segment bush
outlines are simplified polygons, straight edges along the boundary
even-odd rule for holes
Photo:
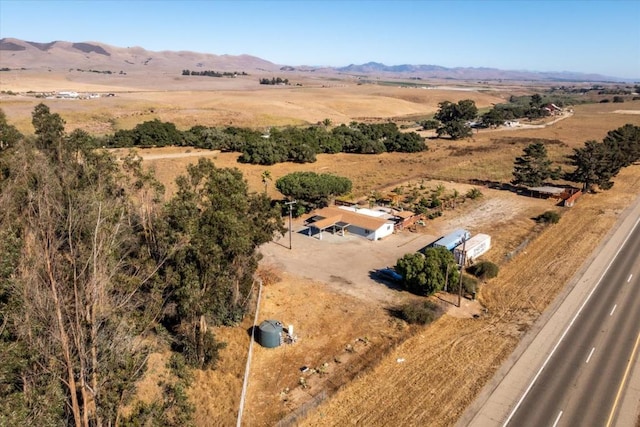
[[[477,290],[478,282],[475,278],[468,275],[462,274],[462,289],[465,294],[473,294]],[[449,284],[449,292],[454,294],[459,292],[459,280]]]
[[[560,218],[560,214],[556,212],[552,211],[546,211],[546,212],[540,215],[536,218],[536,222],[544,224],[553,224],[558,223]]]
[[[483,196],[482,192],[477,188],[472,188],[466,193],[466,197],[470,199],[474,200]]]
[[[424,301],[413,301],[406,304],[393,311],[395,316],[400,318],[411,324],[419,324],[424,325],[429,323],[436,319],[438,315],[438,308],[436,304],[430,301],[426,300]]]
[[[487,261],[483,261],[479,263],[472,266],[468,269],[469,273],[470,273],[482,280],[485,280],[497,277],[499,271],[499,267],[495,264],[491,262]]]
[[[419,123],[423,130],[432,130],[436,129],[440,126],[440,122],[438,120],[430,119],[428,120],[424,120],[420,122]]]

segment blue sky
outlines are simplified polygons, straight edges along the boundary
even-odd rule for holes
[[[61,40],[74,42],[95,41],[121,47],[140,46],[150,50],[187,50],[217,54],[251,54],[278,64],[340,66],[376,61],[389,65],[410,64],[430,64],[448,67],[488,67],[513,70],[550,71],[574,71],[640,80],[640,0],[524,1],[439,1],[435,0],[387,1],[304,1],[132,1],[120,0],[68,1],[0,0],[0,37],[10,37],[39,42]]]

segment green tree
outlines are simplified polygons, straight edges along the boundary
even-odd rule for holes
[[[628,166],[640,159],[640,126],[626,124],[620,128],[610,131],[603,140],[605,147],[612,155],[615,166],[624,167]]]
[[[409,291],[421,295],[430,295],[436,292],[444,289],[446,283],[453,284],[458,280],[459,276],[458,268],[452,253],[445,248],[439,247],[428,248],[423,253],[410,253],[405,255],[397,261],[395,268],[398,273],[403,276],[403,286]]]
[[[514,178],[511,182],[515,185],[522,185],[530,187],[536,187],[542,185],[546,179],[558,179],[561,173],[560,168],[552,169],[552,163],[548,158],[546,147],[540,141],[527,146],[524,150],[524,155],[515,158],[513,174]]]
[[[507,117],[501,109],[495,107],[486,113],[482,115],[482,122],[484,126],[491,127],[498,127],[504,124],[507,119]]]
[[[262,182],[265,187],[265,188],[264,192],[267,193],[269,183],[273,180],[271,173],[269,170],[264,170],[262,174],[261,175]]]
[[[465,123],[467,122],[460,120],[455,120],[444,123],[441,127],[439,127],[436,132],[439,138],[445,135],[449,135],[451,139],[456,140],[472,136],[472,130],[470,126]]]
[[[62,145],[63,145],[64,127],[65,123],[58,113],[51,113],[49,107],[41,103],[34,108],[32,115],[32,124],[34,128],[36,136],[36,144],[38,148],[44,150],[52,156],[57,156],[59,161],[62,161],[61,157],[64,151]]]
[[[160,275],[168,286],[165,299],[176,308],[173,314],[165,317],[165,325],[177,335],[177,349],[184,353],[189,363],[202,368],[215,366],[218,346],[207,324],[233,324],[241,320],[246,310],[259,257],[258,246],[272,239],[274,235],[283,231],[282,220],[278,209],[271,207],[270,199],[264,194],[249,194],[246,182],[237,169],[216,168],[210,160],[201,159],[198,163],[188,167],[187,174],[179,177],[176,181],[178,188],[176,196],[165,206],[166,223],[161,233],[163,245],[177,248],[159,271]]]
[[[574,153],[568,156],[569,164],[576,168],[564,177],[571,181],[583,184],[583,191],[591,191],[593,186],[597,184],[600,189],[605,190],[610,189],[613,185],[612,179],[620,171],[620,166],[614,164],[611,152],[604,143],[592,140],[585,142],[585,146],[581,148],[574,148]]]
[[[543,100],[542,96],[538,94],[535,94],[531,96],[530,103],[530,107],[535,108],[539,108],[542,106]]]
[[[3,110],[0,108],[0,151],[7,149],[13,146],[24,137],[22,135],[15,126],[8,124],[6,116]]]
[[[466,123],[471,120],[477,117],[478,112],[477,108],[473,100],[462,100],[457,103],[452,103],[449,101],[444,101],[439,104],[439,110],[434,116],[435,119],[440,121],[443,124],[437,130],[438,137],[447,134],[453,139],[460,139],[466,137],[471,136],[472,132],[471,127]]]
[[[66,137],[60,128],[61,120],[40,105],[34,112],[38,149],[27,142],[18,150],[9,150],[1,159],[7,168],[7,179],[0,181],[0,229],[4,233],[0,242],[3,258],[17,255],[10,267],[0,272],[0,313],[1,319],[0,346],[13,360],[3,364],[9,378],[20,379],[8,388],[0,386],[0,400],[14,406],[8,414],[0,403],[0,421],[13,420],[19,425],[107,425],[115,422],[120,404],[143,371],[150,344],[145,338],[149,335],[153,321],[162,313],[161,282],[156,282],[154,273],[158,265],[150,255],[152,246],[147,218],[155,212],[154,204],[142,205],[144,191],[153,189],[143,172],[132,165],[119,168],[114,159],[106,153],[61,143]]]
[[[348,194],[351,190],[352,184],[350,180],[346,178],[330,174],[317,174],[313,172],[295,172],[279,178],[276,182],[276,188],[286,197],[292,199],[296,199],[310,209],[327,206],[332,197]]]

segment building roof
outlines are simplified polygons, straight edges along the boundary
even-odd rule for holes
[[[385,219],[368,216],[347,210],[334,207],[326,207],[315,212],[315,216],[320,216],[324,218],[317,221],[312,224],[315,228],[324,229],[336,224],[340,222],[369,230],[376,230],[390,222]]]
[[[400,212],[396,212],[394,215],[401,218],[406,219],[413,217],[415,214],[414,212],[410,211],[398,211]]]
[[[565,190],[565,189],[561,187],[543,186],[541,187],[528,187],[529,190],[545,194],[549,194],[556,195],[562,194]]]

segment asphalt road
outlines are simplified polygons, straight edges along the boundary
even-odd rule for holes
[[[562,292],[523,338],[518,346],[458,421],[457,427],[540,426],[632,426],[637,422],[640,406],[640,197],[622,214],[618,223]]]
[[[615,421],[623,389],[629,378],[630,367],[638,361],[638,341],[640,337],[640,226],[636,228],[584,305],[566,333],[554,348],[553,354],[545,360],[544,369],[539,369],[534,381],[505,424],[512,426],[608,426]]]

